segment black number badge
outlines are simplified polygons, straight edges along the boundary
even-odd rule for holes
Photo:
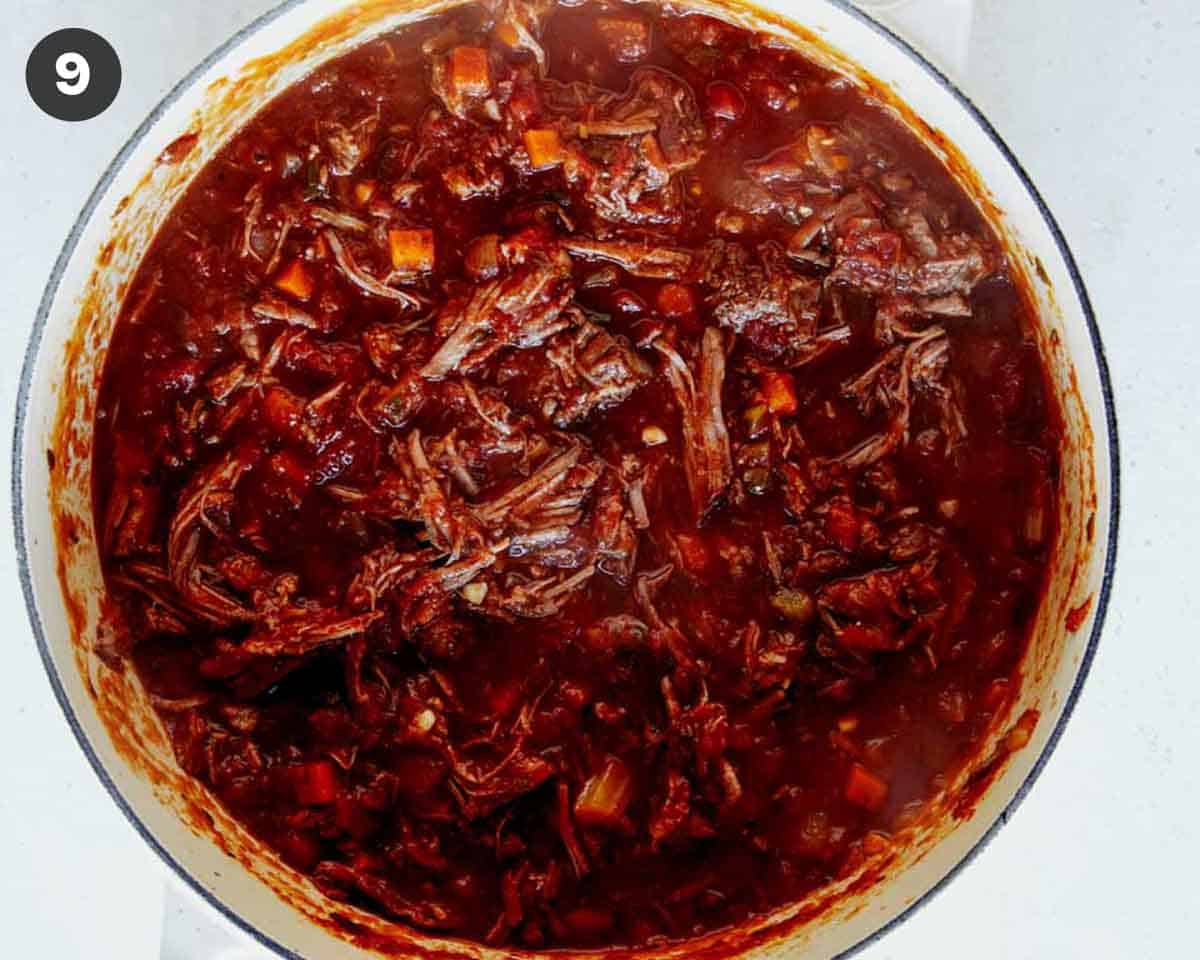
[[[69,28],[53,32],[38,43],[29,56],[26,69],[27,88],[37,106],[51,116],[64,121],[78,122],[94,118],[106,110],[114,101],[120,88],[122,75],[120,60],[112,46],[100,35],[82,28]]]

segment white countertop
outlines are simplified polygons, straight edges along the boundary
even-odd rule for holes
[[[994,960],[1062,956],[1122,958],[1194,956],[1200,912],[1200,591],[1193,579],[1200,539],[1200,100],[1195,94],[1200,45],[1200,4],[1187,0],[976,0],[973,21],[955,16],[969,0],[883,1],[903,30],[935,28],[924,45],[958,78],[1023,161],[1061,222],[1094,299],[1116,387],[1123,453],[1122,543],[1107,629],[1082,699],[1053,760],[1010,824],[945,892],[860,957]],[[0,404],[9,441],[18,371],[36,306],[60,246],[97,177],[130,132],[175,81],[237,28],[274,4],[262,0],[5,0],[7,28],[0,40],[0,223],[0,285],[6,310],[0,333]],[[67,729],[38,660],[18,588],[11,534],[0,535],[0,621],[9,625],[0,679],[0,933],[4,956],[101,960],[151,960],[161,953],[166,872],[110,802]],[[122,57],[125,84],[114,106],[100,118],[74,127],[38,113],[22,84],[25,58],[41,36],[64,26],[86,26],[108,37]],[[266,958],[254,948],[219,950],[221,922],[178,912],[171,899],[164,955],[173,960]],[[3,523],[8,522],[8,449],[0,459]]]

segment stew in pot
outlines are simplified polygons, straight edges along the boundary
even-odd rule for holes
[[[773,39],[675,5],[504,0],[457,8],[367,43],[287,90],[211,159],[162,227],[128,294],[104,371],[94,454],[97,527],[124,643],[170,732],[179,761],[263,841],[330,895],[426,930],[492,944],[543,948],[657,944],[713,931],[799,900],[894,841],[977,748],[992,718],[1011,701],[1055,536],[1060,428],[1034,338],[1036,319],[997,241],[953,177],[870,92]]]

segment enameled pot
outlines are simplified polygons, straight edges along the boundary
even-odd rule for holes
[[[510,955],[474,945],[431,939],[329,900],[245,833],[200,786],[181,773],[140,682],[111,652],[90,500],[91,439],[98,378],[121,299],[153,234],[200,166],[264,101],[323,62],[376,34],[449,5],[386,0],[290,0],[233,37],[181,82],[139,127],[102,177],[61,252],[38,311],[20,385],[14,458],[14,521],[21,576],[33,631],[62,710],[97,774],[137,831],[202,899],[282,956],[361,960],[380,947],[406,954],[459,958]],[[712,8],[721,15],[779,35],[863,84],[868,84],[945,160],[991,221],[1044,318],[1040,341],[1064,415],[1066,433],[1053,578],[1038,615],[1020,696],[1009,715],[998,718],[985,749],[897,846],[822,893],[748,927],[679,946],[639,952],[641,956],[802,956],[816,960],[848,955],[904,918],[969,862],[1025,795],[1053,751],[1086,677],[1107,607],[1115,557],[1118,498],[1117,440],[1111,389],[1096,322],[1074,260],[1056,223],[1016,158],[965,95],[904,42],[842,0],[770,0],[758,9],[731,3]]]

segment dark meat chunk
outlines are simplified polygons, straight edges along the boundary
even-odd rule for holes
[[[763,356],[793,366],[809,362],[850,340],[850,327],[839,324],[820,329],[822,313],[822,282],[792,271],[778,246],[768,243],[759,248],[757,261],[738,243],[716,239],[708,244],[697,267],[698,280],[711,290],[707,298],[712,317],[721,326],[745,336]]]
[[[848,208],[846,199],[831,215],[830,227],[833,232],[834,265],[829,280],[876,294],[936,298],[956,295],[969,296],[980,282],[996,270],[996,255],[977,238],[964,233],[951,233],[935,237],[926,220],[918,214],[898,215],[901,233],[889,228],[881,218],[882,203],[878,198],[859,193],[854,208]]]
[[[635,276],[662,279],[678,279],[685,275],[692,263],[692,257],[687,251],[661,246],[656,246],[628,241],[605,241],[576,237],[564,240],[564,248],[574,255],[588,259],[597,259],[617,264],[628,273]]]
[[[597,490],[592,532],[596,543],[596,564],[599,569],[623,584],[630,583],[636,563],[638,536],[628,509],[622,484],[613,470],[606,472]]]
[[[467,297],[449,301],[437,318],[434,331],[444,339],[437,351],[420,372],[425,378],[438,381],[454,371],[465,373],[505,347],[525,349],[539,346],[575,321],[578,315],[565,309],[572,297],[570,261],[564,252],[552,249],[545,252],[532,253],[527,261],[516,265],[508,275],[477,288]]]
[[[137,482],[131,482],[111,496],[105,526],[105,543],[112,556],[126,558],[138,555],[157,552],[158,548],[155,535],[162,492],[158,487]]]
[[[504,805],[530,792],[552,777],[555,771],[553,766],[539,756],[518,753],[485,772],[478,772],[468,765],[462,764],[456,769],[456,783],[463,796],[462,806],[465,815],[472,820],[481,819],[488,816]]]
[[[340,176],[350,175],[371,152],[379,120],[378,115],[371,115],[348,125],[332,122],[322,124],[323,138],[332,160],[331,171]]]
[[[900,651],[919,639],[927,638],[941,617],[944,605],[937,575],[938,555],[930,554],[925,558],[905,567],[877,570],[859,577],[832,582],[817,593],[818,608],[840,646],[851,651],[864,653]]]
[[[653,375],[651,369],[623,336],[614,336],[598,324],[585,320],[575,328],[556,335],[546,344],[544,373],[537,379],[530,392],[541,400],[540,414],[560,428],[567,428],[583,420],[594,411],[624,402]]]
[[[748,172],[762,183],[771,187],[809,183],[819,183],[825,185],[841,185],[861,157],[861,148],[845,130],[829,125],[810,124],[801,138],[781,148],[759,161],[748,165]]]
[[[204,528],[212,523],[205,514],[211,505],[216,505],[223,498],[231,497],[236,486],[249,466],[235,455],[231,454],[197,474],[182,495],[167,537],[167,571],[184,604],[197,615],[216,624],[226,624],[253,619],[251,611],[218,584],[214,583],[200,562],[200,547]]]
[[[709,327],[703,334],[700,352],[698,376],[694,376],[691,370],[676,351],[660,342],[654,344],[664,357],[663,373],[671,384],[683,426],[684,442],[683,454],[696,523],[701,523],[730,483],[732,472],[730,444],[722,407],[722,394],[725,372],[725,350],[720,331]]]
[[[597,117],[577,123],[585,148],[571,151],[563,167],[568,181],[579,188],[578,195],[602,221],[632,224],[665,224],[678,222],[682,214],[682,199],[676,174],[693,167],[699,161],[706,132],[690,88],[667,72],[652,67],[637,70],[624,97],[600,96],[594,104]]]

